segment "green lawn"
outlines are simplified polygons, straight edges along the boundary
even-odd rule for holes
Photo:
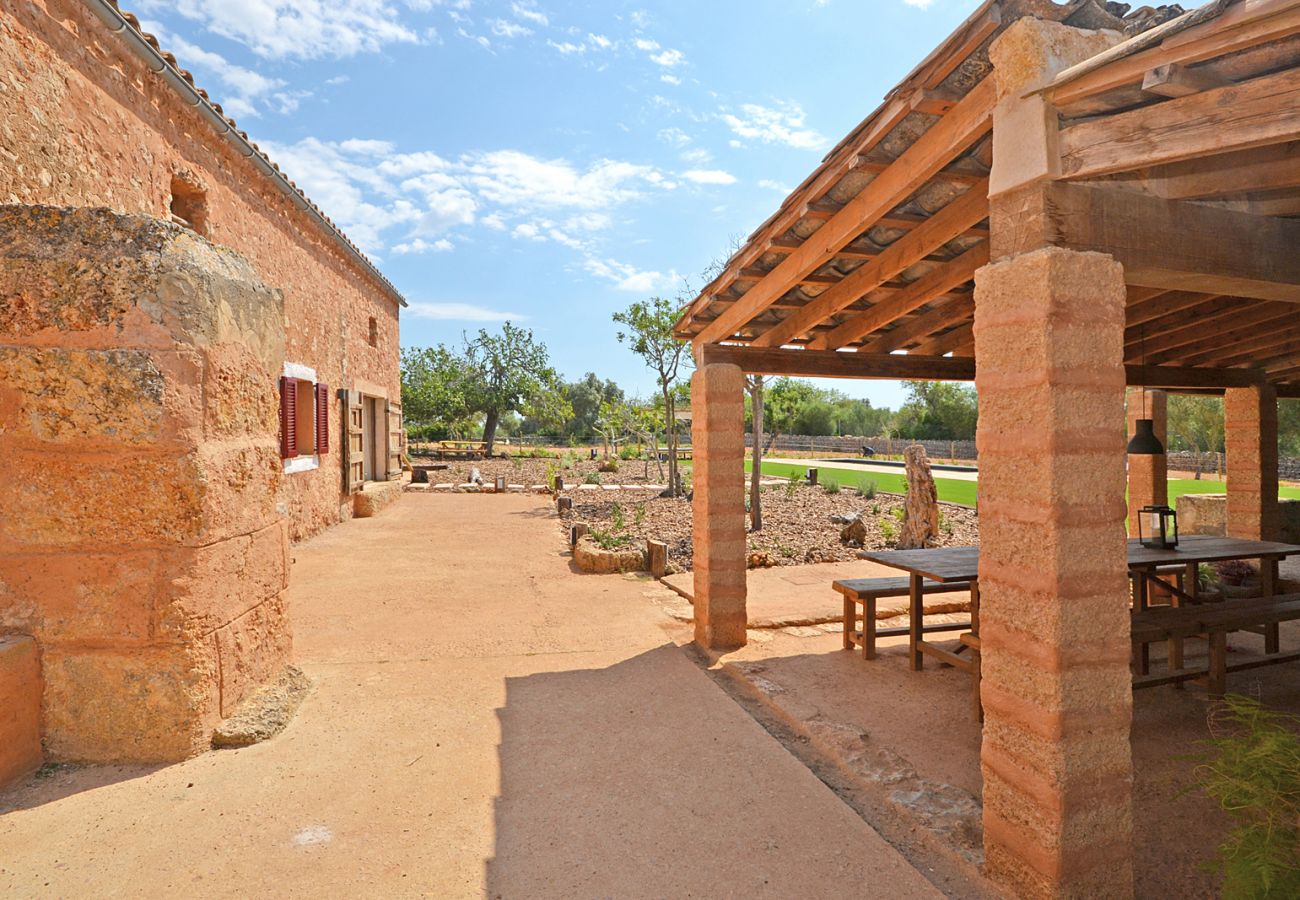
[[[889,493],[902,493],[905,478],[902,474],[882,473],[869,471],[855,472],[844,470],[831,470],[822,468],[820,481],[835,480],[846,490],[874,482],[879,490]],[[977,482],[935,477],[940,501],[972,506],[976,504]],[[1180,495],[1195,493],[1223,493],[1227,490],[1224,482],[1211,479],[1181,479],[1169,481],[1169,504],[1173,506]],[[778,477],[803,476],[812,461],[788,462],[765,460],[762,465],[764,474]],[[1300,487],[1282,487],[1279,492],[1281,498],[1300,499]],[[753,467],[749,459],[745,463],[747,472]]]

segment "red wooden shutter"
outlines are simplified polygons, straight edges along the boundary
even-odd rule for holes
[[[315,424],[316,446],[318,454],[326,454],[329,450],[329,437],[330,433],[329,422],[330,394],[328,385],[318,382],[315,386]]]
[[[298,379],[286,376],[281,378],[280,385],[280,410],[281,452],[282,458],[289,459],[298,456],[297,443],[297,385]]]

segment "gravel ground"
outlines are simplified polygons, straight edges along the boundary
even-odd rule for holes
[[[763,531],[749,534],[750,565],[783,565],[854,560],[860,548],[840,542],[841,524],[831,522],[831,516],[861,513],[867,530],[866,549],[890,549],[902,524],[903,496],[881,493],[871,500],[845,490],[833,495],[820,487],[800,486],[792,490],[783,485],[763,488]],[[667,542],[670,566],[681,572],[692,568],[692,505],[683,499],[590,496],[573,491],[574,509],[561,515],[564,528],[574,522],[583,522],[601,530],[631,537],[638,545],[647,538]],[[978,523],[974,509],[941,502],[941,537],[935,546],[962,546],[978,544]],[[616,527],[616,506],[624,523],[621,529]]]
[[[666,463],[662,479],[655,464],[639,460],[618,460],[618,472],[597,472],[601,461],[572,455],[555,458],[525,458],[443,461],[417,455],[411,459],[414,465],[447,464],[449,469],[430,473],[431,480],[437,483],[467,483],[473,469],[477,468],[485,482],[492,483],[497,475],[504,475],[509,483],[530,485],[548,484],[550,473],[561,472],[567,485],[581,483],[590,476],[598,475],[602,484],[666,484],[667,472]]]

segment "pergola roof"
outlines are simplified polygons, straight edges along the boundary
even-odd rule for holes
[[[1093,0],[987,2],[895,89],[882,106],[841,142],[755,233],[683,313],[676,332],[722,360],[730,347],[744,346],[751,365],[792,374],[826,374],[825,367],[863,374],[867,357],[884,357],[879,376],[957,378],[974,375],[973,276],[978,268],[1034,242],[1110,253],[1124,265],[1129,288],[1126,357],[1136,379],[1153,386],[1212,389],[1268,380],[1288,387],[1300,381],[1300,129],[1300,0],[1218,0],[1171,20],[1146,8],[1124,21]],[[995,91],[988,51],[993,39],[1024,15],[1084,28],[1125,30],[1131,38],[1062,74],[1042,92],[1060,115],[1060,180],[1051,184],[1044,202],[1009,221],[990,223],[989,183]],[[795,360],[790,347],[816,351],[857,351],[857,367],[819,353]]]

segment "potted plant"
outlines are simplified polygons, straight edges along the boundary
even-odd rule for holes
[[[1262,582],[1258,571],[1255,566],[1243,560],[1230,560],[1214,564],[1224,597],[1230,599],[1243,599],[1261,596],[1262,591]]]
[[[1222,587],[1216,569],[1208,563],[1203,563],[1198,566],[1197,583],[1197,597],[1204,602],[1221,602],[1224,598]]]

